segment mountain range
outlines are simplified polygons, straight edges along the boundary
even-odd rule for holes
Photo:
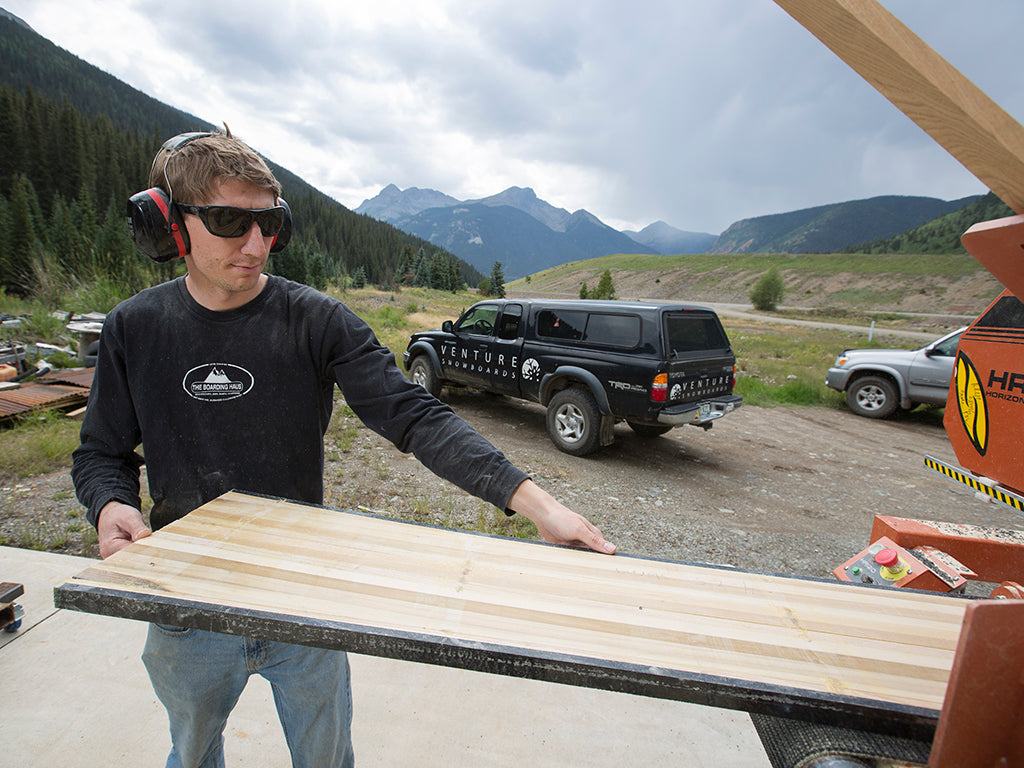
[[[495,262],[501,262],[504,276],[513,279],[562,263],[622,252],[661,253],[656,249],[638,242],[607,225],[584,209],[572,213],[543,201],[529,188],[512,187],[492,197],[461,201],[437,191],[414,188],[403,190],[392,184],[387,186],[376,196],[363,202],[355,211],[387,222],[402,230],[448,250],[483,272],[488,272]]]
[[[737,221],[728,227],[711,247],[710,253],[827,253],[844,250],[855,245],[878,239],[889,238],[916,228],[932,220],[954,212],[980,199],[980,194],[952,201],[945,201],[929,197],[897,196],[883,196],[809,208]]]
[[[365,200],[355,211],[389,223],[406,232],[448,250],[486,274],[499,261],[507,278],[514,279],[560,264],[618,253],[668,254],[705,253],[825,253],[842,251],[863,243],[889,238],[961,209],[979,199],[979,195],[951,201],[928,197],[882,196],[745,219],[735,222],[720,235],[683,231],[660,220],[639,231],[618,231],[583,209],[572,213],[541,200],[531,188],[511,187],[491,197],[463,201],[436,190],[412,187],[403,191],[391,183],[375,197]]]

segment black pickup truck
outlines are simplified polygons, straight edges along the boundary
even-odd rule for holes
[[[537,402],[547,407],[547,429],[557,448],[581,457],[613,442],[613,424],[625,420],[638,435],[654,437],[684,423],[709,429],[715,420],[739,407],[743,398],[732,394],[735,381],[735,357],[718,316],[709,308],[671,303],[571,300],[505,299],[475,303],[456,322],[446,321],[441,329],[416,333],[410,339],[403,361],[411,379],[436,396],[445,385],[457,384]]]

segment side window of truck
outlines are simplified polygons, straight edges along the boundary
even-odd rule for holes
[[[590,314],[586,327],[584,339],[590,343],[628,348],[633,348],[639,343],[641,326],[640,317],[632,315],[600,314]]]
[[[456,331],[478,335],[493,335],[499,307],[495,305],[482,305],[471,309],[459,320]]]
[[[568,310],[543,310],[538,313],[537,319],[536,330],[539,337],[563,340],[578,340],[582,338],[584,328],[586,323],[587,313],[582,311]]]
[[[934,347],[936,355],[954,357],[957,353],[960,336],[958,335],[947,339]]]
[[[503,340],[514,340],[518,338],[520,331],[522,315],[523,310],[522,305],[515,304],[505,305],[499,325],[498,337]]]

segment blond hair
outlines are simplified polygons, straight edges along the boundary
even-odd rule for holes
[[[172,149],[161,148],[154,159],[150,174],[149,186],[162,188],[175,203],[202,204],[208,202],[215,181],[231,179],[247,182],[259,188],[271,191],[275,198],[280,197],[281,186],[262,158],[246,144],[234,136],[225,123],[224,132],[216,132],[190,140]]]

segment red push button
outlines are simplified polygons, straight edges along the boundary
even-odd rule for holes
[[[877,564],[883,567],[891,567],[896,565],[898,561],[898,554],[894,549],[888,548],[884,548],[875,555],[874,559]]]

